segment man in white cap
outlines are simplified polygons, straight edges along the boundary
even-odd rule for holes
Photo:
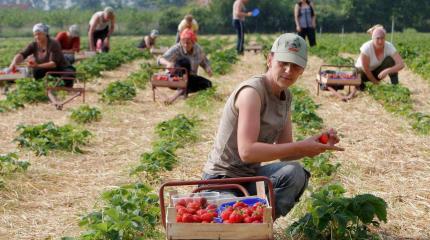
[[[155,29],[153,29],[150,33],[149,35],[145,36],[142,40],[138,45],[138,48],[143,49],[153,49],[155,46],[156,40],[159,34],[159,31]]]
[[[68,31],[57,32],[56,39],[60,44],[66,59],[72,64],[75,62],[74,55],[75,53],[80,51],[80,38],[79,25],[75,24],[69,27]]]
[[[312,136],[300,141],[293,141],[291,114],[291,104],[292,96],[288,88],[293,85],[303,73],[307,62],[307,51],[306,42],[296,34],[286,33],[276,39],[268,56],[266,73],[253,77],[239,85],[230,96],[224,108],[214,145],[203,170],[203,179],[215,179],[257,176],[267,176],[272,180],[276,201],[276,218],[287,214],[299,199],[307,186],[310,173],[298,163],[291,161],[306,157],[312,157],[320,154],[328,150],[344,150],[334,145],[340,141],[335,130],[331,129],[327,132],[329,139],[328,144],[320,143],[318,139],[323,133]],[[257,193],[254,185],[244,185],[252,196]],[[235,191],[221,191],[226,195],[240,195]],[[275,160],[280,161],[260,166],[264,162],[269,162]]]
[[[115,20],[114,10],[110,7],[106,7],[103,11],[96,12],[91,18],[89,25],[88,37],[89,41],[89,47],[91,51],[97,51],[97,42],[101,41],[101,51],[108,52],[110,47],[109,43],[109,39],[112,34],[114,30]]]

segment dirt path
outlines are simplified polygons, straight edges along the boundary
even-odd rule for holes
[[[324,92],[317,98],[316,93],[315,75],[322,60],[311,56],[309,66],[302,79],[298,81],[298,85],[309,90],[317,103],[322,105],[317,112],[324,120],[327,127],[336,127],[342,136],[341,145],[346,148],[345,152],[335,153],[342,164],[340,178],[350,194],[371,193],[381,197],[387,201],[389,208],[388,223],[382,226],[388,235],[394,235],[387,239],[402,239],[409,237],[420,239],[430,239],[430,233],[430,187],[430,137],[417,136],[412,130],[407,120],[393,115],[385,111],[383,107],[366,94],[360,93],[358,97],[347,103],[342,102],[330,96],[329,92]],[[406,85],[413,81],[405,75],[401,76],[401,81]]]
[[[152,101],[150,88],[140,92],[134,102],[123,105],[108,106],[97,103],[99,96],[95,93],[111,81],[125,78],[127,74],[137,69],[142,59],[126,65],[116,71],[108,72],[104,78],[89,87],[94,90],[88,94],[89,105],[98,105],[101,109],[104,120],[86,127],[95,134],[85,154],[53,153],[46,157],[35,157],[31,152],[20,158],[31,160],[32,166],[26,174],[18,174],[8,182],[6,190],[0,191],[0,239],[33,239],[58,238],[62,236],[77,236],[81,230],[77,225],[79,216],[92,209],[97,204],[101,192],[129,181],[128,171],[132,165],[136,164],[141,153],[150,149],[154,126],[161,121],[172,118],[180,112],[191,111],[182,100],[169,107]],[[298,85],[309,89],[316,102],[322,104],[318,112],[328,126],[336,127],[343,136],[342,144],[348,151],[336,154],[342,166],[339,178],[350,194],[365,193],[373,193],[385,199],[390,205],[388,221],[382,228],[395,237],[391,239],[402,239],[402,237],[429,238],[430,202],[430,154],[429,137],[419,137],[412,132],[407,121],[388,113],[370,97],[362,94],[352,101],[345,103],[337,101],[326,93],[316,97],[314,76],[322,60],[312,57],[304,76],[299,80]],[[264,60],[261,55],[247,53],[228,75],[213,79],[224,100],[215,102],[213,112],[196,112],[203,119],[201,129],[201,140],[189,148],[178,151],[178,155],[181,161],[174,171],[165,174],[164,179],[198,179],[215,136],[225,99],[237,84],[253,75],[264,72]],[[13,151],[17,146],[10,141],[16,136],[15,126],[20,123],[32,124],[41,123],[51,120],[58,124],[68,123],[68,114],[64,111],[57,111],[52,105],[40,104],[2,115],[0,147],[1,152]],[[71,107],[80,104],[75,101]]]
[[[92,209],[101,192],[113,186],[122,184],[129,180],[128,173],[129,165],[136,163],[140,153],[148,149],[153,127],[152,122],[146,121],[146,117],[151,113],[152,118],[164,119],[163,113],[152,111],[154,106],[149,95],[141,94],[137,97],[136,101],[126,105],[109,106],[98,103],[99,95],[95,92],[102,89],[110,82],[125,78],[129,72],[136,71],[143,60],[138,60],[122,66],[118,69],[107,73],[96,81],[89,84],[87,95],[87,103],[100,107],[103,117],[102,121],[86,126],[94,135],[90,145],[85,148],[86,154],[52,153],[45,157],[35,157],[33,153],[24,151],[20,154],[22,159],[28,159],[32,164],[27,173],[14,175],[13,179],[8,180],[6,189],[0,192],[0,239],[44,239],[50,237],[59,237],[80,232],[77,224],[79,216]],[[50,104],[29,105],[19,111],[3,114],[0,129],[2,136],[0,143],[0,152],[9,152],[16,150],[16,144],[11,142],[16,135],[15,126],[22,123],[27,124],[38,124],[52,121],[61,125],[69,122],[67,109],[75,107],[82,103],[76,100],[71,104],[66,106],[64,111],[58,111]]]
[[[96,93],[102,89],[110,82],[125,78],[127,74],[138,69],[142,59],[122,66],[118,70],[104,73],[104,76],[88,86],[87,102],[91,105],[98,105],[101,109],[103,121],[86,126],[94,135],[90,145],[85,148],[86,154],[53,153],[45,157],[35,157],[32,153],[22,152],[20,158],[29,160],[32,165],[28,172],[24,174],[17,174],[7,181],[7,188],[0,192],[0,239],[33,239],[58,238],[62,236],[77,236],[81,230],[77,225],[80,216],[94,208],[99,202],[101,192],[130,181],[128,173],[131,167],[137,163],[141,153],[151,149],[153,130],[156,124],[188,109],[182,100],[171,106],[165,106],[159,102],[152,102],[152,92],[149,88],[140,92],[133,102],[124,105],[108,106],[98,103],[99,97]],[[0,128],[3,137],[0,141],[0,148],[2,152],[13,151],[17,146],[10,141],[16,136],[15,127],[18,123],[35,124],[53,121],[57,124],[64,124],[68,122],[68,112],[64,111],[58,111],[51,105],[47,104],[29,105],[24,109],[2,115],[2,122]],[[250,62],[235,65],[234,74],[218,78],[213,78],[223,96],[227,96],[233,85],[249,76],[250,70],[257,70],[259,66],[253,66],[253,54]],[[212,140],[211,129],[203,128],[203,139]],[[80,104],[77,100],[73,104],[65,106],[72,108]],[[217,119],[213,119],[212,127],[217,125]],[[155,112],[154,109],[163,109]]]
[[[430,114],[430,81],[424,79],[407,67],[399,72],[399,80],[400,84],[408,88],[411,92],[411,98],[413,102],[413,106],[415,110],[423,113]],[[349,57],[353,59],[357,59],[359,55],[348,53],[341,53],[341,56],[345,57]],[[390,82],[389,77],[383,80],[388,83]]]

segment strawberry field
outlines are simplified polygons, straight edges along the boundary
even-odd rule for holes
[[[172,105],[164,105],[162,100],[153,102],[149,79],[157,60],[147,52],[134,49],[139,38],[119,37],[113,39],[112,51],[81,62],[77,67],[84,75],[87,82],[86,104],[75,99],[60,112],[48,103],[44,91],[44,84],[27,79],[19,80],[5,96],[0,97],[0,212],[0,239],[164,239],[165,235],[161,223],[157,189],[165,181],[200,179],[203,166],[211,149],[225,101],[238,83],[265,70],[265,57],[276,35],[247,35],[247,43],[254,41],[263,45],[263,53],[247,53],[241,57],[235,54],[235,36],[199,36],[199,41],[212,63],[214,88],[190,95],[187,99],[180,99]],[[430,36],[426,34],[404,33],[394,35],[394,44],[408,65],[400,74],[400,86],[392,86],[387,79],[347,102],[339,101],[328,92],[316,93],[315,76],[322,64],[351,64],[358,56],[359,46],[370,37],[363,34],[329,34],[317,35],[318,46],[311,49],[307,69],[291,90],[293,95],[292,114],[295,140],[299,140],[333,127],[338,131],[344,152],[329,152],[314,158],[305,158],[301,162],[313,174],[309,187],[298,204],[288,215],[277,220],[274,225],[275,239],[430,239],[430,201],[430,71],[428,62],[430,49],[423,44]],[[29,39],[2,39],[0,46],[0,60],[2,65],[8,65],[12,56],[27,43]],[[190,222],[194,218],[210,222],[215,217],[208,204],[200,204],[192,214],[182,211],[180,221]],[[238,204],[232,208],[249,208],[249,216],[225,216],[225,221],[250,222],[259,221],[261,206],[242,206]],[[171,46],[174,41],[174,36],[160,36],[159,46]],[[171,89],[159,89],[161,97],[173,94]],[[178,208],[187,207],[187,203],[180,203]]]

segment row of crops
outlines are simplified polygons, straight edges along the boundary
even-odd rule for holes
[[[83,216],[79,224],[86,231],[78,238],[83,239],[135,239],[162,238],[159,228],[159,214],[158,197],[153,190],[158,184],[164,172],[173,170],[180,160],[175,151],[184,147],[183,143],[192,144],[199,140],[199,117],[180,114],[174,118],[160,123],[155,127],[156,137],[150,151],[142,153],[136,166],[130,170],[132,176],[137,176],[139,180],[102,193],[102,198],[104,202],[103,206]],[[318,157],[304,159],[304,165],[313,172],[313,190],[311,195],[298,211],[300,219],[284,233],[289,236],[305,236],[310,239],[368,239],[376,237],[369,230],[369,225],[378,225],[380,221],[386,221],[386,203],[381,199],[369,194],[358,195],[354,197],[344,197],[345,191],[341,185],[334,183],[336,172],[340,165],[331,163],[335,160],[333,154],[324,154]],[[16,140],[21,147],[29,149],[40,155],[49,154],[53,149],[80,153],[81,148],[90,141],[92,134],[81,126],[70,125],[58,126],[51,122],[39,125],[23,125],[18,127],[19,136]],[[109,105],[119,103],[126,104],[136,96],[137,91],[144,89],[151,74],[151,63],[144,63],[137,72],[132,73],[124,79],[109,84],[101,93],[101,101]],[[296,100],[293,106],[293,119],[299,139],[321,131],[323,127],[322,119],[316,115],[316,105],[304,90],[296,88],[292,90]],[[226,74],[238,59],[233,50],[225,47],[232,44],[227,40],[220,38],[216,40],[199,40],[211,59],[215,74]],[[196,112],[210,111],[213,102],[219,99],[215,87],[194,95],[185,101]],[[102,120],[102,112],[97,108],[85,105],[72,111],[71,122],[85,124]],[[113,69],[122,63],[141,57],[150,58],[142,53],[134,55],[124,49],[124,57],[112,64],[96,59],[87,60],[107,67],[103,71]],[[87,75],[89,79],[99,74],[103,70],[95,71],[89,70]],[[23,165],[12,155],[8,155],[15,161],[17,166]]]
[[[143,153],[137,166],[131,171],[135,175],[141,175],[144,180],[133,184],[129,184],[104,193],[102,197],[106,202],[106,207],[88,214],[82,218],[80,225],[86,230],[80,238],[85,239],[112,239],[121,235],[125,239],[145,239],[159,235],[158,231],[151,231],[159,221],[159,215],[158,200],[152,192],[150,183],[155,184],[157,173],[171,169],[176,163],[175,150],[182,147],[183,139],[194,134],[187,133],[196,123],[196,119],[189,119],[182,114],[172,120],[161,123],[155,128],[161,139],[154,142],[152,151]],[[15,140],[19,147],[32,151],[37,155],[48,155],[52,151],[64,151],[76,153],[83,153],[82,148],[90,142],[94,135],[82,125],[102,120],[102,113],[99,108],[84,105],[73,110],[70,116],[70,124],[59,126],[51,122],[35,125],[21,125],[17,127],[18,136]],[[144,89],[152,72],[150,63],[143,63],[138,71],[132,73],[124,79],[110,83],[100,94],[100,101],[106,104],[125,104],[136,96],[137,90]],[[96,57],[82,62],[78,67],[81,72],[85,73],[89,81],[104,71],[114,69],[122,63],[138,58],[149,58],[145,53],[139,52],[132,48],[131,44],[107,54],[101,54]],[[223,50],[215,42],[229,45],[227,38],[217,41],[207,41],[204,46],[210,54],[213,66],[227,66],[239,60],[231,49]],[[34,103],[47,100],[44,94],[44,83],[28,79],[18,81],[14,91],[19,92],[23,96],[27,96],[29,92],[40,93],[40,99],[34,98],[24,103]],[[197,108],[206,107],[216,95],[216,87],[188,99],[187,105]],[[224,67],[214,68],[214,74],[225,74],[230,68]],[[33,86],[38,86],[23,92],[21,86]],[[16,155],[8,155],[10,159]]]
[[[400,116],[402,116],[408,119],[412,128],[419,134],[430,135],[430,115],[414,110],[413,102],[411,98],[411,91],[406,87],[401,84],[402,80],[400,79],[400,85],[388,85],[382,84],[376,85],[369,83],[366,86],[368,94],[383,105],[386,110]],[[360,45],[369,40],[369,36],[364,34],[350,34],[342,35],[339,41],[339,35],[327,34],[319,39],[319,44],[315,47],[310,49],[310,53],[316,55],[321,58],[326,62],[330,64],[341,65],[353,65],[355,60],[349,57],[346,58],[339,55],[344,52],[356,54],[358,56]],[[430,52],[421,42],[428,38],[428,34],[399,34],[394,35],[393,40],[397,50],[404,59],[406,63],[411,69],[424,77],[425,79],[430,80],[430,64],[427,62],[430,56]]]

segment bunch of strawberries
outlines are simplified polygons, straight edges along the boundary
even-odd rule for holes
[[[175,204],[176,212],[177,210],[176,222],[191,223],[209,223],[214,222],[214,217],[218,217],[217,210],[217,205],[208,203],[206,198],[202,197],[198,197],[196,198],[183,198],[178,200]]]
[[[228,206],[222,211],[221,216],[223,223],[263,223],[263,216],[265,205],[260,202],[255,203],[251,206],[241,201],[237,201],[233,206]]]

